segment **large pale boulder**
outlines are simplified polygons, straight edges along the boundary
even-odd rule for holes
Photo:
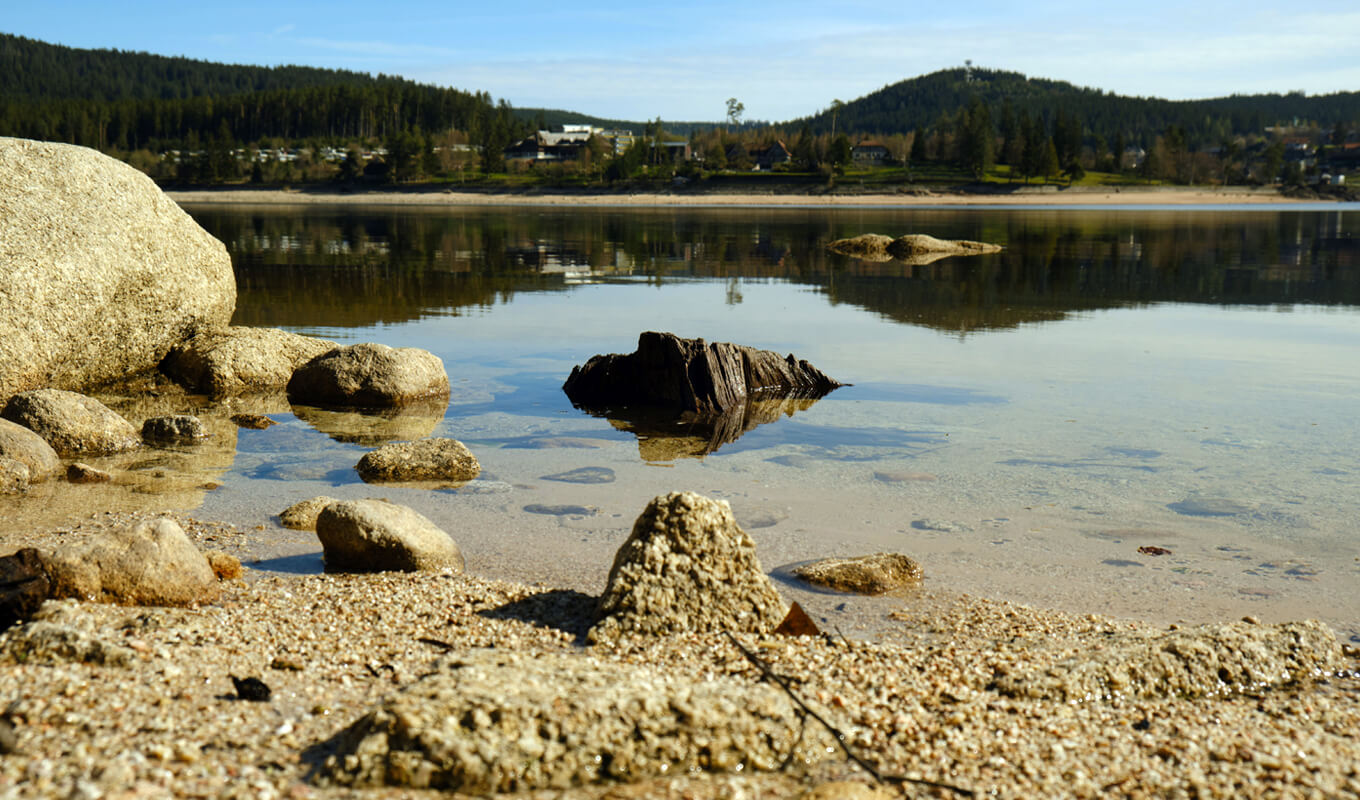
[[[52,596],[136,605],[158,605],[181,606],[214,601],[220,591],[217,578],[207,558],[193,544],[178,523],[168,518],[160,518],[102,534],[88,541],[61,547],[44,559],[52,587]]]
[[[369,499],[330,503],[317,516],[315,528],[323,549],[325,568],[328,572],[433,571],[448,569],[460,574],[464,568],[464,558],[458,546],[446,532],[412,509],[380,500]]]
[[[78,389],[154,368],[174,346],[201,331],[229,324],[236,296],[233,269],[225,247],[195,223],[147,177],[130,166],[84,147],[0,137],[0,399],[25,390],[47,387]]]
[[[41,437],[58,453],[65,455],[98,454],[112,454],[136,448],[141,444],[139,433],[127,420],[94,398],[73,392],[55,389],[38,389],[14,395],[0,414],[5,419],[27,427]]]
[[[589,632],[591,642],[609,641],[623,635],[664,635],[695,632],[770,632],[782,622],[788,610],[758,561],[753,541],[735,522],[729,505],[692,492],[675,492],[653,499],[636,521],[630,536],[619,549],[596,611],[596,622]]]
[[[336,347],[334,342],[296,334],[277,329],[233,326],[222,330],[206,331],[173,348],[161,366],[161,370],[192,391],[217,396],[241,394],[285,387],[296,369],[311,359]]]
[[[375,343],[363,343],[333,349],[310,360],[295,371],[287,386],[290,400],[298,404],[328,406],[389,407],[433,397],[448,397],[450,386],[442,361],[431,352],[417,348],[395,348]]]
[[[5,419],[0,419],[0,457],[11,459],[23,463],[28,469],[30,481],[40,481],[58,474],[61,469],[61,461],[58,455],[44,438],[28,428]]]

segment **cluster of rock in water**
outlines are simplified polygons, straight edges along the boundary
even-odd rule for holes
[[[192,445],[207,434],[196,418],[179,413],[147,419],[140,431],[98,401],[66,390],[157,367],[193,391],[218,396],[282,387],[300,404],[323,407],[384,407],[449,395],[448,379],[437,356],[370,343],[345,347],[280,331],[227,327],[235,295],[225,251],[146,181],[72,148],[0,139],[0,164],[11,158],[44,162],[21,203],[12,185],[0,180],[0,240],[32,242],[32,250],[9,253],[0,273],[0,394],[10,398],[0,421],[0,488],[11,492],[64,474],[76,481],[108,479],[74,458],[147,446]],[[336,784],[429,787],[473,793],[531,790],[688,771],[771,770],[828,757],[836,745],[821,728],[810,727],[788,693],[768,684],[725,678],[686,679],[575,655],[532,659],[501,651],[451,654],[337,735],[319,778]],[[649,502],[617,553],[604,593],[596,600],[585,642],[603,648],[629,640],[722,633],[771,637],[791,611],[760,566],[751,537],[737,525],[726,502],[676,491]],[[1309,680],[1341,668],[1343,655],[1331,631],[1316,622],[1274,626],[1230,625],[1111,640],[1102,650],[1034,674],[999,674],[990,689],[1011,697],[1074,700],[1197,695],[1251,690]],[[761,421],[749,410],[764,399],[812,399],[840,385],[805,363],[754,349],[648,333],[632,356],[600,356],[573,373],[566,388],[574,403],[709,419],[718,438]],[[51,599],[158,605],[210,604],[242,568],[230,555],[200,552],[174,520],[158,519],[50,551],[24,550],[0,560],[0,630],[33,617]],[[413,510],[378,500],[341,501],[320,496],[282,512],[283,525],[317,531],[328,571],[464,571],[464,557],[453,538]],[[369,481],[466,481],[481,470],[474,455],[454,440],[426,439],[387,445],[365,455],[356,468]],[[920,582],[921,566],[897,553],[804,566],[798,574],[817,585],[868,593],[891,591]],[[117,668],[131,654],[40,618],[4,634],[10,657],[82,659]],[[85,208],[84,230],[34,210],[60,206],[75,180],[103,174],[114,191],[105,209]],[[140,321],[106,311],[101,299],[118,296],[147,316]],[[854,247],[889,252],[932,243],[874,240]],[[69,324],[60,314],[71,307],[90,311]],[[259,426],[269,421],[242,417],[237,424]]]

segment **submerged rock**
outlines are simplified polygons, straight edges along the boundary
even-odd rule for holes
[[[1102,646],[1057,664],[1037,674],[1004,674],[995,681],[995,689],[1009,696],[1072,702],[1124,698],[1149,699],[1214,696],[1314,680],[1342,669],[1345,662],[1342,649],[1330,627],[1312,620],[1267,626],[1245,623],[1218,624],[1149,635],[1140,633],[1118,635],[1103,642]]]
[[[967,240],[942,240],[928,235],[918,234],[906,235],[895,239],[881,234],[864,234],[856,237],[832,241],[827,247],[833,252],[870,261],[884,261],[895,260],[915,265],[923,265],[947,257],[985,254],[999,252],[1004,248],[998,245]]]
[[[309,360],[294,372],[287,385],[290,400],[298,404],[328,406],[387,407],[433,397],[447,397],[451,390],[442,361],[432,353],[418,348],[393,348],[382,344],[364,343],[330,350]]]
[[[597,355],[574,369],[562,388],[574,404],[585,407],[641,406],[701,414],[717,414],[740,407],[750,398],[793,397],[818,398],[843,385],[804,361],[745,346],[719,342],[710,344],[701,339],[682,339],[670,333],[645,332],[640,335],[637,350],[631,354]]]
[[[4,418],[24,426],[38,434],[58,453],[63,455],[112,454],[140,447],[141,441],[137,430],[125,419],[94,398],[73,392],[54,389],[41,389],[21,393],[11,397],[2,414]]]
[[[204,332],[173,348],[161,366],[161,370],[192,391],[217,396],[241,394],[285,387],[296,369],[312,359],[336,347],[334,342],[274,329],[233,326],[227,328]]]
[[[923,571],[919,563],[905,555],[893,553],[880,553],[849,559],[831,558],[804,565],[793,570],[793,574],[813,584],[841,592],[875,595],[917,586],[923,578]]]
[[[401,786],[481,795],[561,789],[605,781],[634,781],[652,776],[734,771],[772,771],[811,764],[833,752],[834,743],[819,725],[807,725],[789,697],[775,686],[723,677],[698,681],[642,667],[611,664],[579,657],[521,655],[496,651],[475,651],[469,655],[443,660],[426,676],[397,692],[337,736],[335,755],[327,759],[322,770],[330,782],[353,786]]]
[[[141,433],[144,440],[156,443],[191,443],[207,438],[209,434],[205,425],[198,417],[184,414],[154,417],[146,420],[143,425]]]
[[[631,534],[618,551],[588,637],[593,641],[606,641],[624,635],[663,635],[694,632],[771,632],[786,616],[787,608],[760,565],[751,539],[735,522],[729,505],[691,492],[676,492],[653,499],[636,521]]]
[[[90,484],[111,482],[113,477],[111,473],[81,462],[74,462],[67,466],[66,477],[70,483],[79,484]]]
[[[464,568],[464,558],[458,546],[446,532],[412,509],[383,501],[370,499],[330,503],[317,516],[316,531],[323,548],[326,572],[434,571],[448,569],[460,574]]]
[[[475,479],[480,473],[480,465],[474,455],[459,441],[449,438],[434,438],[417,441],[392,443],[365,454],[355,467],[364,482],[417,482],[436,481],[461,482]]]
[[[16,494],[25,492],[29,488],[31,481],[31,474],[27,465],[19,460],[4,457],[0,457],[0,494]]]
[[[27,390],[50,387],[76,390],[155,368],[174,346],[202,331],[227,325],[235,307],[236,282],[227,250],[138,170],[89,148],[0,137],[0,308],[0,399]]]
[[[88,541],[61,547],[45,558],[45,565],[52,583],[52,597],[137,605],[183,606],[214,601],[220,591],[217,578],[205,555],[197,549],[177,522],[168,518],[161,518],[99,535]]]

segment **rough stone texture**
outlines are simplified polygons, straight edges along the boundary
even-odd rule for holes
[[[919,563],[905,555],[893,553],[878,553],[872,555],[849,559],[831,558],[801,566],[793,570],[793,574],[813,584],[842,592],[874,595],[918,586],[923,578],[923,571]]]
[[[225,247],[200,227],[140,171],[90,149],[68,145],[0,137],[0,343],[0,399],[25,390],[47,387],[78,389],[156,367],[173,346],[204,330],[227,325],[235,308],[235,277]]]
[[[306,530],[315,531],[318,516],[325,507],[333,503],[338,502],[336,498],[325,496],[317,496],[294,504],[280,513],[280,522],[283,527],[296,530]]]
[[[633,781],[652,776],[731,771],[772,771],[813,763],[834,752],[834,745],[819,726],[803,726],[793,702],[777,687],[725,677],[698,681],[640,667],[630,668],[579,657],[543,656],[536,658],[496,651],[475,651],[467,656],[443,660],[428,676],[394,694],[339,735],[337,752],[322,767],[331,782],[355,786],[400,786],[439,789],[475,795],[565,788],[604,781]]]
[[[0,494],[18,494],[26,491],[31,483],[31,474],[27,465],[23,462],[12,458],[0,457]]]
[[[61,547],[44,559],[52,584],[52,596],[136,605],[181,606],[211,602],[219,595],[218,581],[207,559],[193,544],[178,523],[168,518],[161,518],[102,534],[88,541]]]
[[[5,650],[10,657],[23,663],[61,664],[66,663],[85,663],[103,666],[127,667],[135,660],[135,654],[131,649],[109,643],[75,627],[44,620],[35,620],[10,633],[5,642]]]
[[[752,540],[735,522],[729,505],[692,492],[675,492],[653,499],[635,522],[632,532],[617,553],[589,635],[593,642],[607,641],[623,635],[660,635],[695,632],[770,632],[779,625],[788,610],[759,563]]]
[[[231,420],[240,427],[257,430],[264,430],[278,423],[266,416],[260,414],[246,413],[232,415]]]
[[[67,466],[66,477],[69,482],[77,484],[83,484],[106,483],[112,481],[111,473],[81,462],[76,462]]]
[[[906,235],[896,239],[879,234],[865,234],[855,237],[833,241],[828,247],[832,252],[876,262],[895,260],[914,265],[924,265],[947,257],[985,254],[1000,252],[1003,248],[995,244],[965,240],[942,240],[931,236],[919,234]]]
[[[896,800],[903,795],[883,785],[874,785],[858,781],[836,781],[822,784],[802,795],[798,800]]]
[[[330,406],[387,407],[431,397],[447,397],[451,391],[442,361],[432,353],[418,348],[392,348],[383,344],[365,343],[330,350],[306,362],[294,372],[287,386],[290,399],[300,404]]]
[[[240,561],[237,557],[220,550],[211,550],[204,553],[209,565],[217,579],[223,581],[240,579],[243,575],[243,569]]]
[[[221,330],[206,331],[172,349],[160,369],[192,391],[215,396],[233,395],[285,387],[296,369],[312,359],[336,347],[336,343],[275,329],[234,326]]]
[[[155,417],[145,420],[140,434],[145,441],[159,443],[192,443],[206,438],[209,434],[205,425],[199,418],[191,415],[180,414]]]
[[[18,622],[26,620],[35,614],[50,594],[50,586],[39,551],[33,548],[24,548],[8,556],[0,557],[0,632]]]
[[[620,406],[644,406],[710,416],[737,409],[749,399],[777,397],[803,397],[818,398],[843,385],[827,376],[805,361],[731,343],[707,343],[702,339],[682,339],[670,333],[645,332],[640,335],[637,350],[631,354],[597,355],[573,369],[563,388],[575,406],[603,409]]]
[[[459,441],[448,438],[434,438],[417,441],[392,443],[365,454],[355,466],[360,476],[365,482],[466,481],[476,478],[480,473],[480,465],[474,455]]]
[[[460,574],[465,566],[463,556],[457,545],[447,533],[413,509],[379,500],[368,499],[332,503],[323,508],[316,520],[316,531],[322,545],[326,572],[434,571],[447,569]]]
[[[0,458],[13,459],[23,463],[28,469],[30,482],[38,482],[59,474],[61,470],[61,459],[44,438],[28,428],[5,419],[0,419]]]
[[[137,431],[128,421],[95,399],[78,393],[55,389],[40,389],[17,394],[10,399],[1,415],[6,419],[24,426],[38,434],[58,453],[63,455],[110,454],[137,448],[141,443]]]
[[[1216,624],[1156,634],[1131,633],[1113,638],[1098,649],[1058,663],[1039,674],[1010,674],[999,676],[994,686],[1009,696],[1067,701],[1206,697],[1312,681],[1341,669],[1346,662],[1341,647],[1330,628],[1322,623],[1311,620],[1267,626],[1248,623]]]

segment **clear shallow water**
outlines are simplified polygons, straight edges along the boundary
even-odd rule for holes
[[[274,429],[237,432],[197,513],[254,526],[279,554],[275,568],[314,568],[315,542],[279,530],[270,515],[312,494],[383,496],[419,509],[454,534],[478,572],[598,591],[617,547],[648,498],[689,488],[728,499],[776,572],[801,560],[890,549],[918,556],[935,586],[1051,606],[1165,620],[1316,616],[1360,638],[1360,258],[1360,212],[1345,210],[986,210],[548,209],[362,210],[226,209],[204,206],[188,210],[231,250],[239,274],[238,324],[273,326],[348,342],[371,341],[430,349],[443,359],[455,390],[447,411],[385,422],[274,405]],[[599,352],[630,352],[644,329],[796,353],[850,386],[768,422],[706,454],[703,439],[638,440],[624,425],[574,409],[559,388],[572,367]],[[474,449],[486,473],[457,492],[365,487],[351,467],[377,441],[432,434],[458,437]],[[872,264],[827,254],[828,240],[868,232],[978,239],[1005,244],[1003,254],[918,265]],[[583,467],[613,481],[580,484],[554,477]],[[1138,551],[1151,544],[1172,551],[1159,557]]]

